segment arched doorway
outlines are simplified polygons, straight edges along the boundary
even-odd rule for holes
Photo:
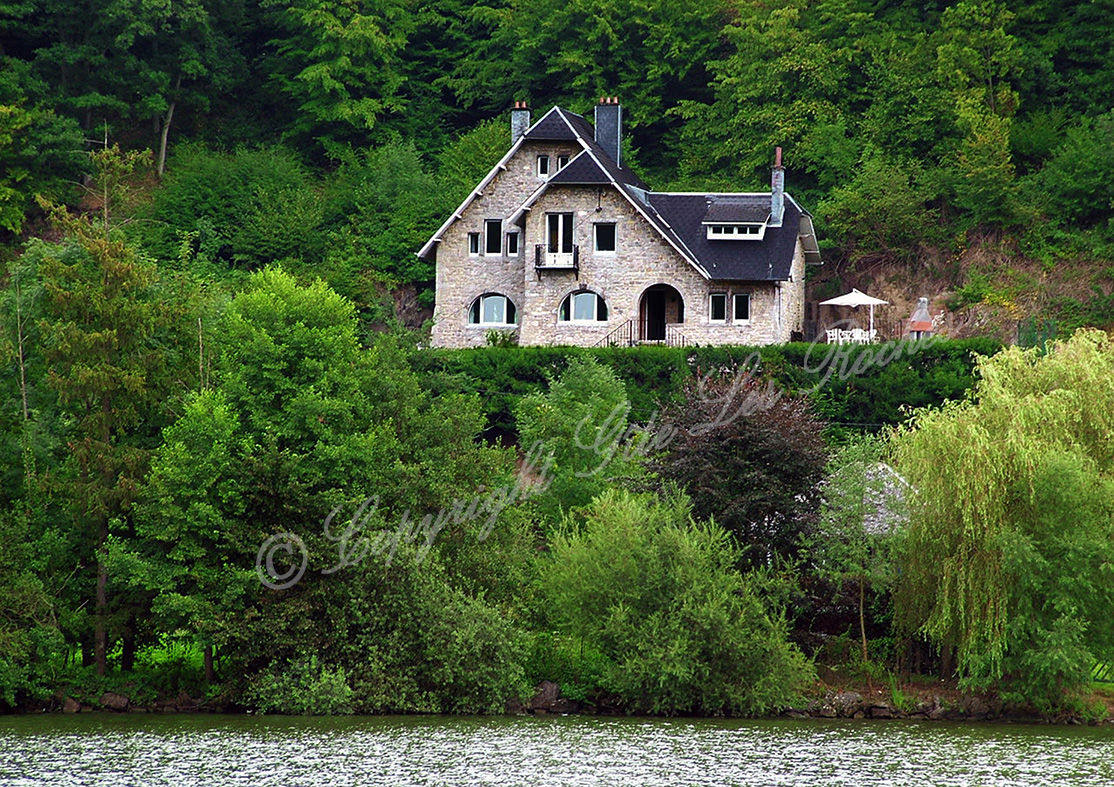
[[[684,323],[684,301],[680,293],[672,286],[665,284],[658,284],[650,287],[643,294],[640,302],[639,319],[640,325],[639,336],[642,341],[661,341],[666,339],[668,324]]]

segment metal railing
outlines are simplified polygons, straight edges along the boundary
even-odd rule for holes
[[[579,245],[573,245],[571,252],[547,252],[545,244],[535,244],[535,269],[539,271],[544,270],[571,270],[578,273],[579,269]]]
[[[597,342],[595,346],[634,346],[642,344],[659,344],[665,346],[688,346],[688,341],[676,324],[661,321],[639,320],[631,319],[620,325],[606,336]]]

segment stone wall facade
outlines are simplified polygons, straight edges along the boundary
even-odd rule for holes
[[[500,332],[513,332],[521,345],[593,345],[604,342],[618,330],[626,340],[629,320],[637,337],[646,314],[646,292],[660,284],[673,289],[663,292],[671,335],[680,335],[690,344],[764,344],[788,341],[792,332],[803,330],[804,254],[799,240],[789,282],[709,281],[660,236],[628,200],[612,187],[553,185],[527,210],[519,225],[511,225],[508,218],[545,182],[537,173],[537,156],[548,155],[554,173],[558,155],[577,155],[572,143],[543,143],[527,141],[444,233],[436,251],[436,302],[432,340],[436,347],[483,346],[493,326],[469,324],[469,310],[479,296],[493,292],[508,297],[517,309],[517,326],[493,327]],[[572,214],[573,242],[579,249],[579,270],[559,269],[535,271],[536,248],[546,249],[547,214]],[[606,322],[560,320],[561,303],[573,293],[593,291],[607,303]],[[502,254],[483,254],[485,220],[503,220]],[[616,251],[603,253],[595,251],[595,225],[614,224]],[[750,295],[750,320],[734,321],[731,299],[737,292]],[[710,296],[713,292],[727,295],[727,316],[721,323],[711,320]],[[506,232],[519,232],[518,254],[506,254]],[[469,233],[480,233],[481,254],[469,253]]]

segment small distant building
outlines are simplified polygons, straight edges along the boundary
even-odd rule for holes
[[[603,98],[595,109],[594,123],[556,106],[532,124],[530,110],[520,101],[511,112],[511,146],[507,153],[417,253],[436,264],[433,345],[443,347],[483,346],[491,329],[512,334],[521,345],[692,344],[764,344],[785,342],[803,333],[805,264],[821,262],[811,216],[786,192],[779,148],[769,193],[687,193],[651,191],[622,161],[622,109],[616,98]]]
[[[917,339],[922,338],[926,338],[932,335],[934,328],[933,320],[929,312],[929,301],[927,297],[920,297],[916,308],[909,322],[909,331],[911,338]]]

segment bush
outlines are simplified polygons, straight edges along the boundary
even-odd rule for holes
[[[567,530],[554,540],[551,560],[543,569],[542,583],[554,624],[583,643],[584,651],[600,653],[600,688],[615,695],[632,712],[673,715],[680,713],[755,715],[789,704],[800,687],[813,676],[811,666],[788,640],[785,618],[758,593],[756,580],[734,570],[739,555],[722,528],[692,521],[688,499],[674,491],[662,499],[612,489],[591,504],[582,531]]]
[[[331,669],[319,664],[316,655],[274,666],[255,677],[244,698],[247,702],[265,713],[271,712],[294,715],[338,715],[351,713],[353,693],[348,684],[345,671],[340,668]]]

